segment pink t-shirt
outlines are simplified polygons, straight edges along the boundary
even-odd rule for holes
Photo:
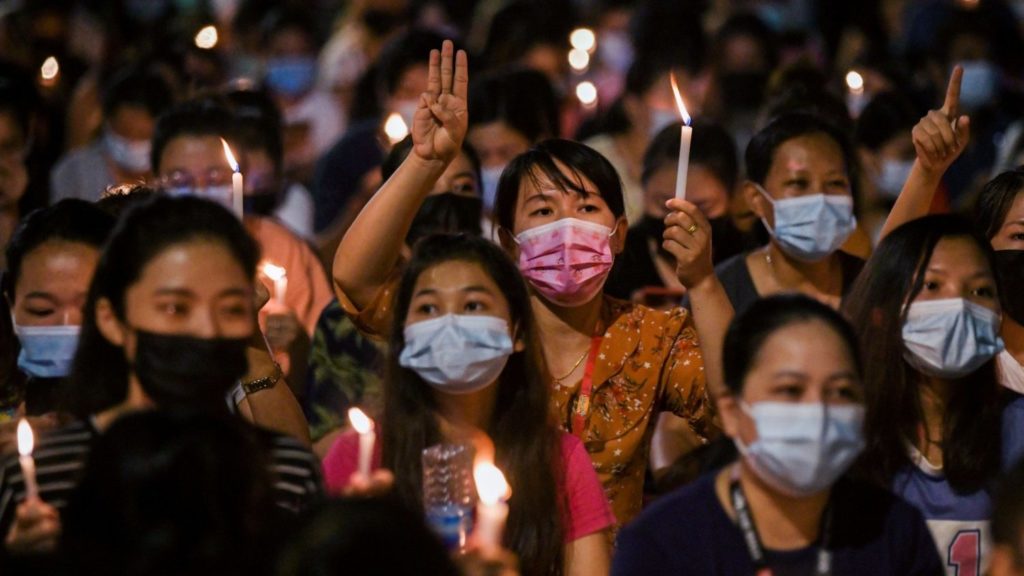
[[[561,437],[561,454],[564,467],[565,489],[567,493],[568,513],[562,522],[565,527],[565,542],[568,543],[612,526],[615,519],[589,457],[583,445],[575,436],[563,433]],[[358,465],[358,434],[350,430],[338,438],[321,463],[328,493],[337,495],[347,486]],[[381,467],[380,442],[376,442],[371,468],[376,469]]]

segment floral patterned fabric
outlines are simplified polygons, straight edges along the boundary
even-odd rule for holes
[[[592,378],[593,385],[588,416],[581,438],[589,454],[620,524],[626,524],[640,512],[644,477],[654,425],[660,412],[669,411],[686,420],[701,438],[706,438],[714,413],[705,384],[704,364],[694,325],[687,309],[677,308],[664,312],[610,298],[605,296],[602,311],[603,325],[608,327],[602,340]],[[570,431],[573,410],[580,390],[581,380],[561,386],[554,386],[552,392],[554,407],[561,426]]]

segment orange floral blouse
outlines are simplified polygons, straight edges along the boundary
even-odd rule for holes
[[[697,435],[706,440],[713,426],[714,411],[705,383],[704,364],[695,328],[688,310],[683,308],[661,311],[604,296],[601,325],[607,326],[593,370],[590,407],[581,438],[590,456],[620,526],[632,520],[641,510],[644,479],[652,436],[659,412],[668,411],[686,420]],[[384,336],[390,330],[391,300],[397,283],[388,282],[365,310],[360,311],[336,288],[341,305],[361,330],[371,335]],[[581,380],[552,388],[553,407],[560,426],[570,433],[573,410],[580,391]]]

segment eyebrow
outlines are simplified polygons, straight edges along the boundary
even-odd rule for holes
[[[32,291],[22,297],[26,299],[35,298],[40,298],[50,300],[56,300],[55,296],[51,294],[46,292],[36,291]]]
[[[988,277],[992,273],[980,270],[966,277],[970,279],[982,277]],[[949,272],[943,268],[932,267],[927,267],[926,272],[941,274],[946,274]]]
[[[190,290],[186,288],[174,288],[168,287],[166,288],[159,288],[153,293],[159,296],[162,295],[174,296],[189,297],[189,298],[194,297],[194,293]]]
[[[472,285],[460,289],[457,291],[464,293],[483,293],[491,296],[493,292],[483,285]],[[421,296],[434,295],[440,292],[437,288],[424,288],[414,293],[413,298]]]

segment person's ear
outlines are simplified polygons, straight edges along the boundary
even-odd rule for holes
[[[751,211],[758,217],[768,221],[773,225],[773,213],[771,205],[759,188],[758,184],[748,180],[742,186],[742,193]]]
[[[521,337],[519,324],[513,328],[512,334],[513,344],[513,352],[517,353],[524,351],[526,347],[524,339]]]
[[[119,347],[124,347],[127,337],[127,332],[124,325],[117,316],[110,301],[106,298],[101,298],[97,301],[94,313],[97,327],[101,334],[112,344]]]
[[[738,399],[734,396],[732,392],[727,390],[721,392],[716,399],[717,410],[722,425],[722,429],[726,436],[730,438],[736,438],[739,434],[739,420],[741,412]]]
[[[512,232],[501,226],[496,226],[499,242],[502,247],[510,256],[514,261],[518,261],[519,253],[519,247]]]
[[[613,255],[620,255],[624,250],[629,224],[624,214],[617,219],[613,232],[609,239],[609,242]]]

